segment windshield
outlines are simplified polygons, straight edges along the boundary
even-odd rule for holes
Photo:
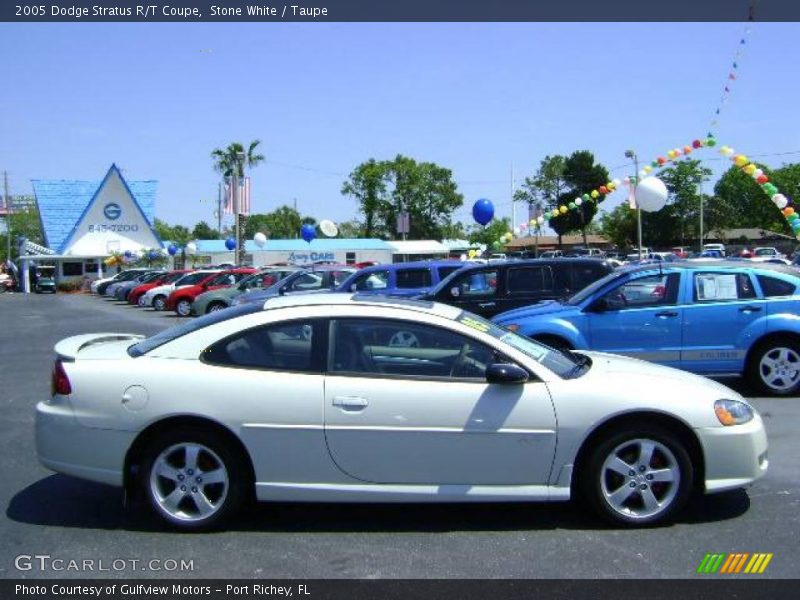
[[[198,283],[212,274],[208,272],[195,272],[186,274],[182,277],[174,282],[176,286],[180,286],[193,285]]]
[[[760,248],[755,250],[755,255],[758,256],[774,256],[776,253],[776,251],[770,248]]]
[[[608,283],[619,280],[624,277],[627,277],[628,273],[624,271],[616,271],[600,279],[589,285],[570,297],[565,302],[565,304],[574,306],[580,304]]]
[[[142,276],[138,279],[140,283],[148,283],[156,280],[164,276],[164,272],[154,272]]]
[[[506,344],[511,346],[563,378],[574,377],[579,372],[575,369],[584,364],[585,357],[581,355],[572,355],[552,349],[533,340],[510,331],[475,314],[464,311],[460,313],[456,320],[461,323],[484,333],[488,334]]]
[[[219,311],[215,311],[191,321],[170,328],[130,346],[127,351],[131,357],[136,358],[145,354],[156,348],[187,334],[216,323],[263,310],[262,306],[258,304],[246,304]]]

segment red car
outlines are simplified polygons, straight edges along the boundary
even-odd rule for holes
[[[174,310],[178,316],[184,317],[191,315],[191,305],[195,298],[202,293],[213,290],[234,285],[247,276],[259,271],[254,268],[236,268],[220,272],[210,274],[196,285],[180,288],[173,291],[166,300],[165,310]]]
[[[128,295],[128,303],[130,304],[137,305],[140,298],[149,290],[155,287],[172,283],[185,274],[191,271],[190,269],[189,269],[171,271],[152,281],[135,287]]]

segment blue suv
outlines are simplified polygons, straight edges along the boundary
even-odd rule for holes
[[[565,300],[544,302],[499,314],[494,322],[556,348],[597,350],[626,355],[707,375],[744,375],[763,392],[775,395],[793,395],[800,389],[800,274],[790,267],[729,261],[707,261],[640,266],[618,270]]]
[[[456,260],[432,260],[370,266],[360,270],[342,283],[336,291],[341,292],[358,292],[362,294],[377,294],[397,296],[418,296],[427,292],[452,273],[469,264]]]

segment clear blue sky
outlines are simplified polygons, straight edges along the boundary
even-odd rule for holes
[[[742,23],[646,24],[16,24],[0,23],[0,66],[4,75],[0,103],[0,169],[8,170],[12,193],[32,193],[30,178],[99,179],[114,161],[129,179],[159,179],[156,214],[161,219],[190,226],[202,219],[212,223],[218,176],[212,169],[211,149],[259,138],[268,161],[252,171],[254,212],[267,212],[296,199],[300,211],[320,219],[346,220],[356,216],[355,202],[339,193],[342,182],[355,165],[369,158],[384,159],[401,153],[451,168],[466,202],[458,218],[471,223],[470,208],[476,198],[492,198],[501,217],[510,214],[510,170],[513,162],[518,180],[531,173],[545,155],[588,149],[619,178],[630,172],[623,152],[630,147],[648,161],[707,133],[746,25]],[[752,155],[800,151],[797,67],[800,62],[800,23],[770,24],[753,22],[731,92],[719,118],[717,140]],[[800,160],[798,153],[758,158],[771,166]],[[715,151],[701,153],[717,171],[726,166]],[[607,209],[624,200],[618,192],[602,206]]]

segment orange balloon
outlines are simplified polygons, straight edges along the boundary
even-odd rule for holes
[[[794,210],[792,207],[787,207],[782,210],[785,217],[788,217],[796,212]]]

